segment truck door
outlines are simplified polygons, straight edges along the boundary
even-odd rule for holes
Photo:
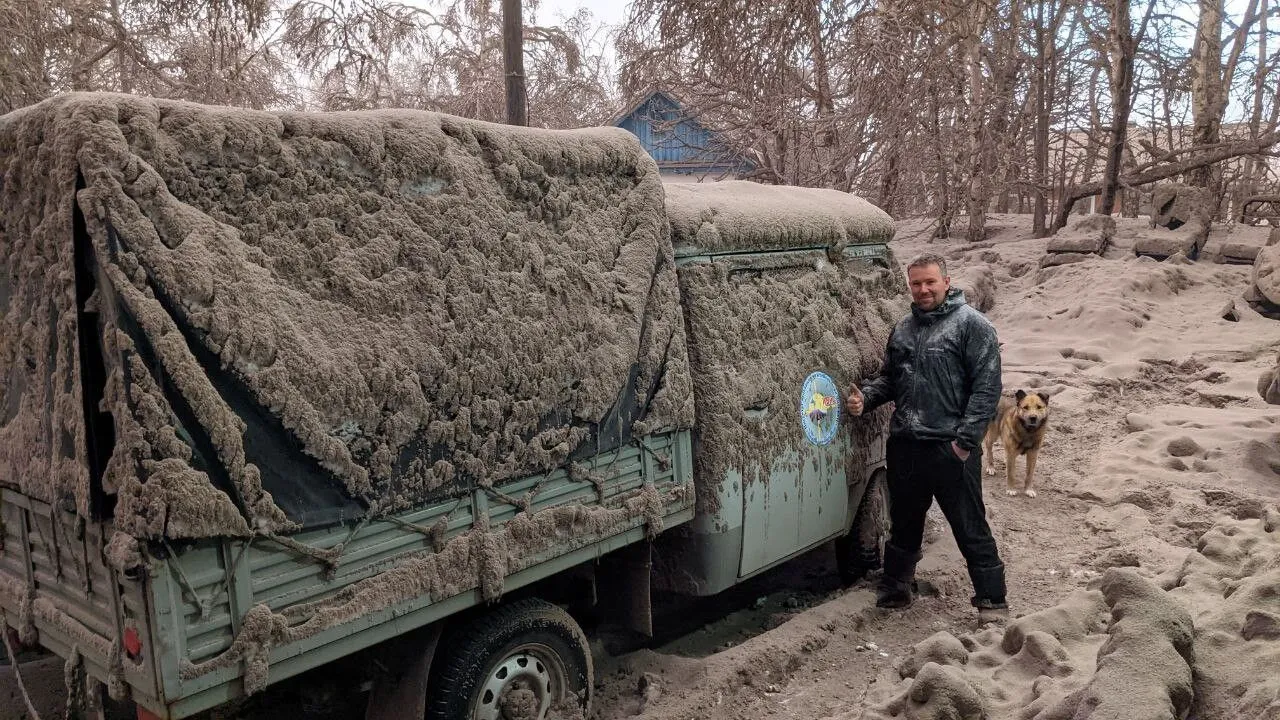
[[[819,543],[842,531],[847,524],[848,485],[844,459],[848,449],[847,435],[838,432],[843,398],[831,377],[821,369],[813,369],[793,399],[793,407],[780,407],[779,412],[794,412],[806,438],[799,450],[786,451],[774,460],[768,483],[755,483],[744,487],[743,550],[739,571],[740,576],[748,575]]]

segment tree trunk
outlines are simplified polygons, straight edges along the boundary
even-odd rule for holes
[[[931,144],[935,151],[936,173],[936,201],[935,214],[937,218],[937,225],[933,234],[933,238],[944,239],[949,237],[953,211],[950,201],[950,175],[948,171],[948,159],[945,149],[946,145],[942,136],[941,102],[937,83],[931,83],[929,90],[930,112],[934,137]]]
[[[1220,141],[1220,128],[1226,97],[1222,74],[1222,52],[1221,33],[1223,21],[1223,0],[1198,0],[1200,14],[1191,61],[1192,85],[1193,145],[1211,145]],[[1194,169],[1189,178],[1190,184],[1207,188],[1212,184],[1214,169],[1212,165],[1203,165]]]
[[[1131,21],[1129,0],[1112,0],[1108,5],[1110,20],[1108,34],[1108,52],[1110,56],[1110,90],[1112,102],[1112,115],[1100,203],[1098,214],[1112,215],[1118,188],[1121,161],[1127,137],[1128,121],[1131,109],[1133,93],[1133,76],[1136,47]]]
[[[1050,121],[1047,85],[1049,81],[1048,72],[1051,51],[1049,43],[1052,36],[1046,31],[1045,0],[1040,0],[1037,4],[1035,32],[1036,42],[1039,52],[1036,57],[1033,81],[1036,118],[1033,142],[1034,164],[1035,168],[1034,185],[1033,237],[1042,238],[1047,235],[1048,195],[1048,184],[1049,140]]]
[[[1077,97],[1078,73],[1069,53],[1063,54],[1062,50],[1072,48],[1081,22],[1081,14],[1070,10],[1071,3],[1065,2],[1051,5],[1055,13],[1048,36],[1054,39],[1053,50],[1047,65],[1047,80],[1045,84],[1045,143],[1049,143],[1052,131],[1049,123],[1052,117],[1051,110],[1058,106],[1058,97],[1070,99]],[[1046,177],[1044,184],[1050,188],[1046,216],[1052,216],[1065,199],[1067,188],[1068,144],[1064,135],[1056,160],[1046,147],[1046,170],[1051,174]],[[1064,38],[1061,31],[1062,23],[1070,20]],[[1060,75],[1064,77],[1062,87],[1058,83]],[[1051,169],[1054,165],[1058,167],[1055,175]],[[1063,37],[1061,44],[1057,41],[1059,37]]]
[[[989,179],[999,181],[1001,185],[993,190],[1000,196],[999,212],[1007,213],[1011,202],[1010,191],[1015,179],[1014,165],[1015,143],[1013,138],[1023,138],[1023,120],[1029,112],[1029,98],[1024,97],[1021,105],[1016,104],[1023,57],[1018,44],[1022,36],[1020,21],[1023,13],[1022,0],[1012,0],[1009,9],[1009,27],[997,30],[996,52],[992,65],[992,77],[995,93],[993,113],[989,123],[987,150],[983,167]],[[1018,158],[1024,152],[1022,143],[1016,143]],[[988,189],[988,199],[994,192]]]
[[[1257,57],[1257,65],[1255,73],[1251,113],[1249,121],[1249,139],[1256,139],[1261,132],[1262,115],[1264,102],[1264,92],[1269,85],[1268,81],[1267,24],[1268,0],[1260,0]],[[1266,164],[1264,159],[1257,156],[1248,156],[1245,161],[1244,184],[1244,195],[1247,196],[1255,193],[1266,172]]]
[[[1063,134],[1063,138],[1059,145],[1053,162],[1056,166],[1054,190],[1051,200],[1050,213],[1055,215],[1061,208],[1067,196],[1069,187],[1072,183],[1068,179],[1070,157],[1074,154],[1067,135]],[[1068,65],[1062,90],[1063,96],[1069,98],[1077,96],[1077,86],[1080,79],[1073,66]],[[1047,88],[1050,93],[1056,94],[1058,90],[1056,86],[1056,77],[1053,77]],[[1055,106],[1051,98],[1048,102],[1049,107]],[[1051,67],[1051,73],[1056,73],[1056,68]],[[1052,226],[1049,232],[1054,232]]]
[[[116,48],[115,53],[115,60],[117,79],[117,88],[119,92],[127,94],[134,92],[131,74],[128,70],[128,63],[123,34],[124,23],[120,15],[119,0],[112,0],[110,7],[111,17],[116,28],[115,37]]]
[[[791,160],[792,176],[789,184],[798,186],[803,184],[800,179],[801,165],[801,130],[799,124],[797,123],[793,125],[791,142],[793,149],[793,155]]]
[[[985,83],[982,70],[982,35],[990,9],[983,4],[970,10],[976,15],[971,18],[972,25],[965,36],[965,64],[968,74],[969,96],[967,104],[967,116],[969,135],[968,165],[969,169],[968,200],[969,223],[967,239],[970,243],[985,240],[985,222],[990,194],[990,171],[986,159],[990,151],[991,137],[985,122],[987,118]]]
[[[788,135],[785,128],[781,128],[774,132],[775,143],[774,143],[777,156],[775,167],[778,177],[778,184],[786,184],[787,180],[787,174],[789,167],[788,156],[789,150]]]
[[[1090,76],[1088,93],[1089,103],[1089,124],[1090,130],[1082,159],[1072,171],[1070,181],[1074,186],[1079,171],[1078,177],[1083,180],[1093,177],[1096,164],[1102,148],[1099,137],[1103,129],[1098,101],[1100,95],[1098,87],[1101,68],[1094,68]],[[1080,208],[1080,215],[1088,212],[1088,208]]]
[[[522,0],[503,0],[503,48],[506,95],[506,124],[524,126],[528,124],[523,48]]]
[[[1141,201],[1141,195],[1139,189],[1130,187],[1122,189],[1120,197],[1122,217],[1133,219],[1139,217],[1139,208]],[[1121,170],[1123,174],[1132,176],[1137,163],[1132,151],[1126,145],[1123,156]]]
[[[895,128],[887,143],[885,150],[884,170],[881,174],[878,203],[879,207],[891,216],[895,216],[896,200],[899,191],[900,175],[900,149],[901,127],[895,124]]]

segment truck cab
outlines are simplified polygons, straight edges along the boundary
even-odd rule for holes
[[[876,372],[889,331],[903,311],[901,282],[888,243],[894,230],[886,215],[861,198],[831,190],[768,186],[738,180],[703,184],[667,184],[666,196],[695,386],[696,421],[693,444],[698,504],[694,521],[660,538],[657,544],[659,586],[668,591],[711,596],[834,539],[846,583],[877,567],[887,522],[884,487],[884,416],[850,417],[843,410],[847,385]]]

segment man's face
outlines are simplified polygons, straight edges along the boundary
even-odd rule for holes
[[[950,280],[948,276],[943,276],[938,265],[932,264],[924,266],[913,267],[908,270],[908,281],[914,304],[924,311],[930,311],[940,306],[944,301],[950,286]]]

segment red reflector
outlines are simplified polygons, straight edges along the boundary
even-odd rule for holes
[[[125,629],[123,636],[123,647],[130,658],[136,660],[140,655],[142,647],[136,628],[130,627]]]
[[[137,708],[137,720],[161,720],[159,716],[139,706]]]

